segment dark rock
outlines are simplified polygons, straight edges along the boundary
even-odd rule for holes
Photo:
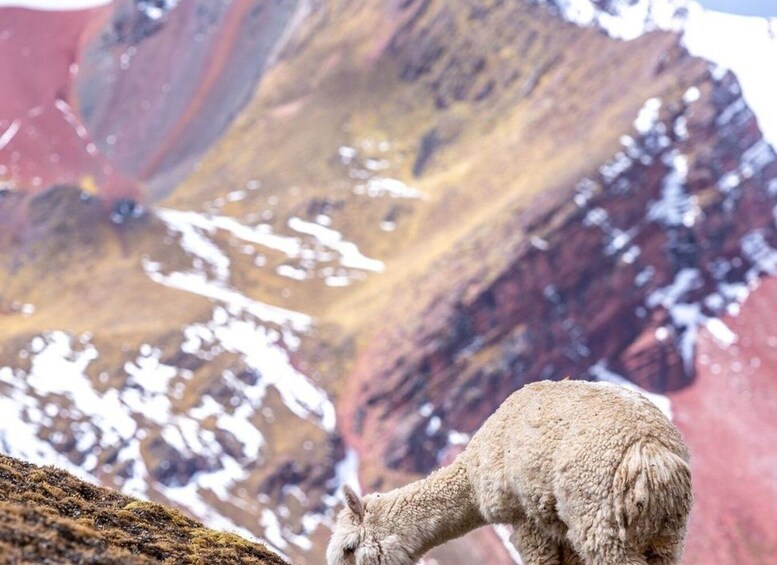
[[[121,198],[114,202],[110,216],[111,221],[115,224],[122,224],[132,219],[141,217],[144,212],[143,207],[131,199]]]

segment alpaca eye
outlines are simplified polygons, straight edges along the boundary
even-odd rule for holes
[[[348,546],[343,549],[345,555],[350,555],[354,553],[356,549],[356,547],[354,546]]]

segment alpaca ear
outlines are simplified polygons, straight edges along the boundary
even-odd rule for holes
[[[363,504],[360,498],[348,485],[343,485],[343,493],[348,506],[354,514],[358,517],[359,521],[363,520],[365,511]]]

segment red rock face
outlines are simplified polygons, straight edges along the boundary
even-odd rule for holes
[[[724,563],[773,564],[777,546],[777,533],[773,526],[777,521],[777,381],[775,374],[777,363],[777,280],[768,278],[749,296],[738,316],[724,318],[725,322],[737,337],[736,344],[728,346],[720,343],[708,332],[702,332],[698,344],[696,379],[690,387],[671,395],[676,422],[691,448],[693,475],[696,497],[684,562],[703,565]]]
[[[107,16],[108,8],[101,8],[64,12],[41,12],[18,8],[0,8],[0,80],[4,86],[0,90],[0,179],[19,189],[33,191],[58,183],[82,184],[88,187],[100,186],[103,192],[115,198],[136,198],[139,192],[137,184],[118,171],[96,146],[93,135],[85,127],[72,94],[73,81],[78,69],[82,45],[91,39]]]

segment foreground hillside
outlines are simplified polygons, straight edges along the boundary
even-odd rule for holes
[[[286,562],[260,544],[248,541],[236,535],[212,530],[174,510],[157,504],[140,501],[88,483],[54,467],[38,467],[4,455],[0,455],[0,552],[4,563],[100,563],[104,564],[205,563],[234,563],[264,565],[282,565]]]

